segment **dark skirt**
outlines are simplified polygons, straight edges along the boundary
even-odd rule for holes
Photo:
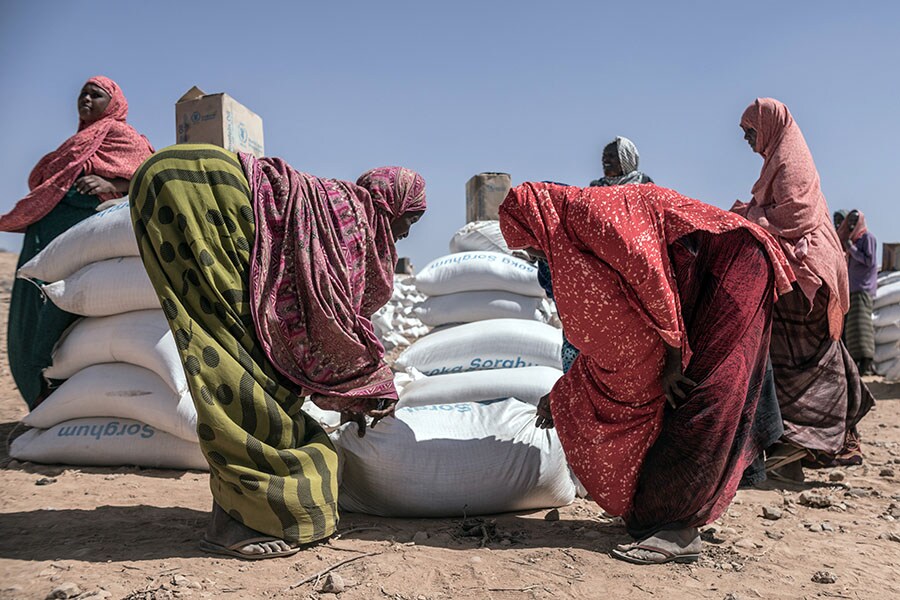
[[[874,399],[861,379],[856,365],[842,341],[830,339],[827,310],[829,295],[825,285],[820,288],[811,307],[806,297],[795,284],[793,291],[779,299],[775,306],[772,334],[771,353],[777,393],[785,426],[785,439],[796,446],[833,455],[840,453],[849,434],[874,405]]]
[[[698,384],[676,410],[666,407],[661,434],[650,450],[641,469],[632,511],[626,518],[627,530],[638,539],[662,530],[700,526],[719,518],[732,500],[745,469],[756,459],[767,436],[753,429],[758,401],[764,388],[774,293],[774,272],[762,247],[747,231],[739,230],[719,235],[697,233],[687,236],[672,246],[671,253],[689,344],[694,354],[684,374]]]
[[[783,437],[784,427],[777,396],[774,378],[774,371],[769,359],[767,366],[763,384],[754,419],[752,433],[757,447],[761,450],[766,450]],[[751,465],[747,467],[740,483],[742,487],[752,487],[766,480],[765,457],[763,452],[759,452]]]
[[[874,301],[871,295],[866,292],[861,291],[850,293],[850,308],[845,318],[844,341],[851,356],[858,365],[865,360],[870,361],[874,359],[875,348],[874,329],[872,318]]]
[[[61,310],[45,298],[39,287],[30,281],[14,279],[9,310],[7,348],[11,374],[23,398],[31,410],[49,390],[48,384],[41,372],[51,364],[52,350],[62,334],[79,316]],[[17,269],[33,258],[58,236],[79,222],[93,215],[100,202],[96,196],[79,194],[73,187],[50,213],[26,229]]]

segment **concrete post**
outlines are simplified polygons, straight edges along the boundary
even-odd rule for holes
[[[466,184],[466,223],[481,220],[498,220],[498,208],[505,198],[511,187],[511,179],[509,174],[504,173],[486,172],[473,176]]]

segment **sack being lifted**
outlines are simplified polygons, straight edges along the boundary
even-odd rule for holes
[[[534,427],[536,408],[513,398],[484,403],[470,402],[398,408],[395,418],[383,420],[360,439],[354,423],[332,434],[343,467],[338,505],[344,510],[388,517],[456,517],[564,506],[575,500],[575,485],[555,430]]]

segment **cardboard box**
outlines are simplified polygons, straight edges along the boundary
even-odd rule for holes
[[[264,152],[263,123],[261,118],[225,93],[206,94],[195,85],[177,101],[175,106],[176,120],[176,143],[207,143],[217,145],[231,151],[250,153],[257,157],[263,156]]]
[[[511,179],[508,173],[485,172],[474,176],[466,184],[466,221],[470,222],[482,220],[499,220],[499,207],[511,188]]]
[[[900,243],[882,243],[883,256],[882,271],[900,271]]]

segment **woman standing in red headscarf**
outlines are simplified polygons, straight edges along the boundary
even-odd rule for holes
[[[752,149],[765,158],[760,175],[752,190],[753,199],[748,203],[737,202],[732,210],[765,229],[777,240],[797,277],[793,290],[776,305],[772,332],[771,353],[777,392],[785,428],[783,443],[772,448],[767,459],[767,469],[776,479],[803,480],[802,465],[813,467],[860,464],[862,457],[856,426],[874,404],[874,399],[860,378],[857,367],[841,339],[845,315],[850,305],[847,264],[844,249],[832,225],[830,213],[820,187],[819,175],[802,133],[785,104],[770,98],[759,98],[746,109],[741,119],[741,126]]]
[[[765,375],[774,293],[790,291],[792,276],[780,249],[766,232],[743,219],[670,190],[647,184],[583,188],[529,182],[512,189],[500,209],[500,225],[508,245],[547,259],[552,275],[556,302],[568,338],[581,354],[538,407],[538,426],[555,426],[571,467],[594,500],[608,512],[624,517],[629,531],[639,542],[614,550],[616,558],[640,564],[696,561],[700,550],[699,527],[718,518],[729,505],[743,473],[768,440],[759,440],[752,426]]]
[[[8,213],[0,217],[0,231],[24,233],[25,237],[18,266],[24,264],[70,227],[93,214],[100,203],[126,195],[131,177],[137,168],[154,151],[147,139],[126,123],[128,104],[119,86],[109,78],[99,76],[88,79],[76,100],[79,118],[78,131],[54,151],[43,157],[32,170],[28,181],[30,192]],[[44,301],[38,288],[31,283],[17,279],[13,287],[8,325],[8,353],[12,375],[29,408],[34,407],[49,390],[41,372],[49,365],[53,346],[75,317]]]

